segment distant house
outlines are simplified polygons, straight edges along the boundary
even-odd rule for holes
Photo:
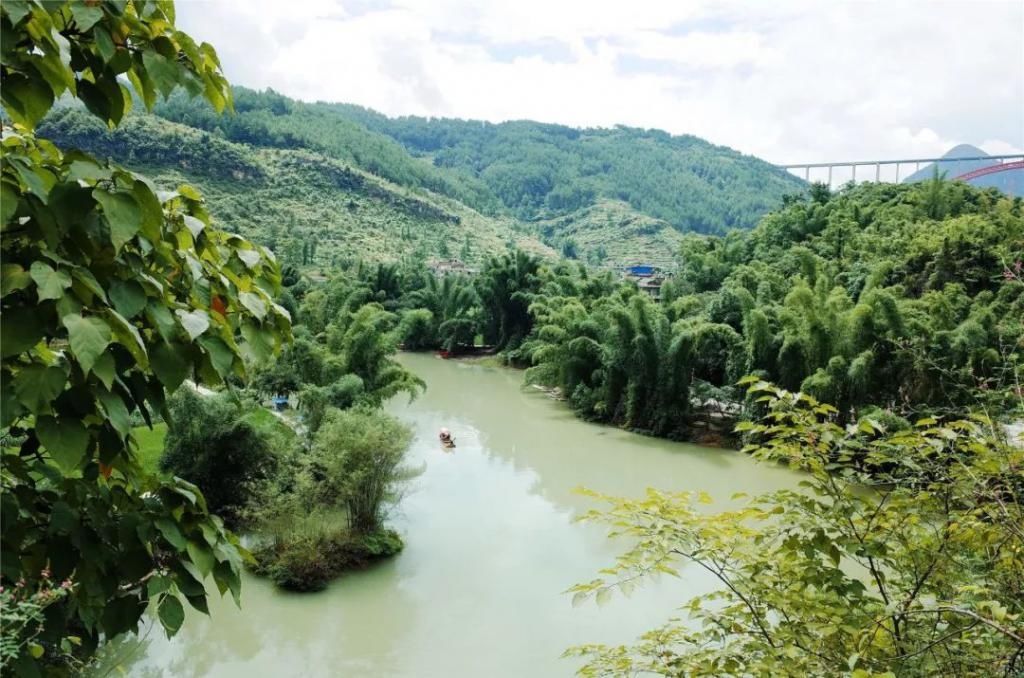
[[[624,279],[634,281],[640,290],[648,294],[656,300],[660,299],[660,294],[661,288],[668,274],[662,269],[654,265],[648,264],[638,264],[625,267],[624,272]]]
[[[646,292],[656,300],[660,299],[660,291],[664,281],[664,278],[660,277],[652,277],[639,280],[637,283],[640,290]]]

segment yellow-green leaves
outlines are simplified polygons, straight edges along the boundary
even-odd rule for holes
[[[30,78],[18,73],[13,73],[5,75],[0,93],[6,110],[13,121],[29,128],[34,127],[52,107],[54,100],[53,89],[41,78]]]
[[[806,474],[799,491],[783,490],[758,497],[743,508],[714,514],[693,510],[702,493],[649,493],[638,499],[616,499],[590,494],[606,503],[605,511],[592,511],[584,518],[601,522],[630,545],[613,566],[601,571],[602,578],[572,587],[574,604],[657,572],[689,566],[716,579],[719,588],[684,605],[692,620],[673,619],[628,647],[585,646],[568,652],[588,659],[581,675],[654,674],[700,676],[745,675],[854,675],[858,676],[961,675],[966,667],[986,667],[984,673],[1010,674],[1020,648],[1018,619],[1024,618],[1024,604],[1016,584],[1024,574],[1024,508],[1019,481],[1024,452],[986,435],[982,422],[926,420],[920,429],[888,433],[873,426],[868,431],[840,429],[830,422],[830,410],[814,399],[751,380],[755,392],[765,393],[768,411],[762,423],[748,427],[754,452],[771,460],[797,459]],[[871,474],[832,462],[844,458],[878,465]]]

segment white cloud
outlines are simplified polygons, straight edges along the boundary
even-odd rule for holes
[[[526,118],[581,126],[631,125],[692,134],[780,163],[940,155],[955,143],[974,143],[993,153],[1021,152],[1024,140],[1024,2],[671,2],[662,0],[620,2],[536,0],[400,0],[178,0],[178,25],[218,48],[230,81],[252,87],[269,87],[299,99],[353,102],[388,113],[501,120]]]

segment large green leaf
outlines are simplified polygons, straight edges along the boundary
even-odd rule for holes
[[[242,333],[246,343],[242,346],[248,353],[251,359],[258,364],[266,362],[273,355],[273,340],[269,332],[261,327],[250,322],[246,322],[242,328]]]
[[[130,432],[131,428],[129,412],[122,398],[115,393],[100,390],[97,395],[110,422],[121,435],[125,438]]]
[[[155,374],[170,392],[178,388],[188,375],[191,365],[188,355],[188,348],[180,344],[169,344],[165,342],[161,342],[150,350],[150,364]]]
[[[3,183],[0,187],[0,228],[6,228],[16,213],[19,199],[17,192],[8,183]]]
[[[5,358],[19,354],[31,348],[44,338],[45,328],[41,310],[33,307],[21,307],[3,311],[0,317],[0,357]]]
[[[98,188],[93,191],[93,195],[102,207],[111,231],[111,238],[117,251],[138,233],[142,225],[142,212],[135,198],[132,194],[124,192],[111,192]]]
[[[147,297],[142,285],[133,280],[116,280],[109,286],[109,296],[117,311],[127,319],[131,319],[145,307],[147,302]]]
[[[187,541],[181,533],[177,523],[168,518],[159,518],[154,522],[157,528],[169,543],[180,551],[184,551],[187,546]]]
[[[157,53],[147,50],[143,55],[143,61],[147,73],[157,87],[165,97],[170,95],[178,83],[180,75],[180,67],[173,61]]]
[[[239,300],[245,308],[249,310],[254,316],[261,320],[265,317],[267,309],[266,303],[259,295],[249,292],[241,292],[239,295]]]
[[[15,264],[2,264],[0,267],[0,297],[4,297],[12,292],[26,288],[32,280],[30,275],[21,265]]]
[[[107,389],[111,389],[116,373],[116,366],[114,358],[110,351],[105,351],[94,363],[92,369],[93,374],[97,376]]]
[[[87,31],[103,18],[104,14],[101,7],[93,5],[89,5],[84,2],[73,2],[70,7],[76,26],[79,31]]]
[[[177,633],[184,621],[184,610],[182,604],[175,595],[165,594],[158,607],[158,616],[169,637]]]
[[[209,328],[210,322],[208,315],[202,310],[187,311],[179,310],[176,313],[182,325],[188,334],[190,339],[194,340]]]
[[[121,345],[125,346],[135,359],[140,367],[144,368],[148,366],[148,354],[140,333],[137,327],[116,311],[108,308],[107,313],[114,336]]]
[[[192,561],[197,567],[204,577],[212,571],[215,563],[215,556],[207,545],[193,541],[189,541],[187,547],[187,551]]]
[[[14,380],[14,388],[19,401],[33,413],[37,414],[48,411],[52,401],[63,392],[67,380],[67,376],[64,370],[55,366],[46,366],[38,364],[31,364],[19,370]]]
[[[176,338],[178,334],[178,326],[173,316],[166,306],[155,300],[150,300],[147,305],[146,310],[146,316],[150,323],[155,326],[161,337],[166,341],[170,341]]]
[[[61,468],[66,471],[71,471],[77,468],[85,455],[88,448],[90,438],[87,429],[81,421],[73,418],[64,418],[58,419],[51,416],[42,416],[37,418],[36,427],[36,435],[40,442],[50,453]]]
[[[56,270],[44,262],[38,261],[32,263],[30,270],[31,277],[37,286],[38,300],[58,299],[62,297],[65,289],[71,287],[71,276],[63,270]]]
[[[43,118],[53,104],[54,94],[49,84],[44,80],[38,77],[30,78],[16,72],[6,73],[4,81],[0,94],[5,105],[5,109],[14,121],[24,125],[31,129]]]
[[[225,378],[231,373],[233,364],[235,359],[235,354],[231,349],[224,341],[217,337],[207,335],[199,338],[199,342],[210,356],[210,360],[214,368],[221,377]]]
[[[96,361],[110,343],[112,336],[109,325],[102,319],[95,317],[84,318],[77,314],[71,314],[63,317],[63,324],[68,330],[71,349],[81,365],[84,372],[88,373]]]

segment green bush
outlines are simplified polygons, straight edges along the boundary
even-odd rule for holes
[[[430,310],[423,308],[416,308],[403,313],[399,324],[397,334],[406,350],[423,350],[433,348],[437,342],[433,315]]]
[[[383,527],[386,505],[396,500],[410,473],[401,464],[412,433],[394,418],[380,412],[361,409],[342,411],[326,406],[323,422],[310,449],[293,448],[278,466],[277,474],[257,483],[243,515],[261,540],[253,552],[256,563],[254,570],[284,588],[300,591],[317,591],[346,570],[361,568],[401,551],[402,541],[398,534]]]
[[[404,480],[409,477],[409,472],[401,466],[411,438],[411,431],[395,418],[377,411],[365,410],[340,411],[332,409],[327,415],[316,437],[307,461],[310,471],[318,480],[315,490],[315,497],[322,505],[343,508],[347,513],[349,526],[354,532],[368,534],[379,530],[383,521],[385,505],[397,497]]]
[[[163,455],[160,461],[160,469],[194,483],[203,493],[210,511],[232,521],[246,501],[250,484],[268,476],[274,469],[276,459],[270,444],[270,434],[265,427],[255,425],[244,418],[245,414],[239,406],[224,396],[202,396],[187,386],[178,389],[168,401],[170,419]]]
[[[346,571],[365,568],[377,561],[397,554],[404,546],[401,537],[393,530],[381,530],[372,534],[354,536],[346,531],[340,533],[333,539],[322,536],[303,535],[291,540],[279,541],[256,550],[254,556],[257,564],[254,570],[257,574],[268,577],[277,585],[288,590],[306,592],[323,590],[330,581]]]

